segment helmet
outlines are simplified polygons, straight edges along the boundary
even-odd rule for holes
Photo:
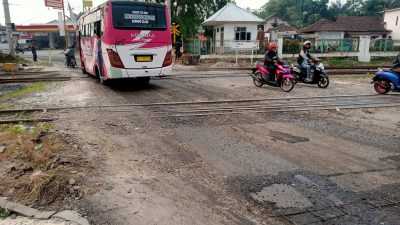
[[[278,46],[275,42],[271,42],[270,44],[269,42],[268,49],[269,50],[275,50],[279,47]]]
[[[308,45],[308,44],[311,45],[312,44],[311,41],[305,41],[303,44],[303,46]]]

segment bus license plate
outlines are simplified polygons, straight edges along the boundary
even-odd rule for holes
[[[135,56],[136,62],[151,62],[152,60],[152,56]]]

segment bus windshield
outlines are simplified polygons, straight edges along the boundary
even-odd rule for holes
[[[113,24],[114,28],[127,29],[132,28],[152,30],[153,29],[166,29],[166,21],[165,10],[163,6],[159,5],[147,5],[138,3],[134,3],[114,2],[112,6]]]

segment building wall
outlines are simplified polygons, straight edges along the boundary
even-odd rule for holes
[[[264,31],[268,31],[269,29],[273,28],[273,24],[276,23],[278,25],[284,24],[285,25],[290,25],[287,22],[277,17],[273,17],[269,19],[265,22],[264,27]]]
[[[344,32],[318,32],[316,36],[320,39],[343,39],[344,37]]]
[[[384,19],[385,24],[386,22],[386,29],[390,30],[392,31],[391,35],[393,40],[397,40],[400,41],[400,9],[397,10],[389,12],[385,12]]]
[[[223,38],[224,36],[224,46],[230,46],[230,42],[231,43],[235,41],[235,28],[238,27],[246,27],[246,32],[250,32],[251,34],[251,40],[249,41],[256,41],[257,35],[257,25],[259,24],[253,23],[226,23],[226,24],[214,27],[215,37],[215,45],[216,47],[220,47],[220,41],[222,29],[224,33]]]

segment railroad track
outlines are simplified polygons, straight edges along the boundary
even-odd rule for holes
[[[4,73],[0,74],[0,83],[15,83],[38,82],[65,81],[76,79],[84,79],[88,76],[73,75],[75,76],[66,76],[59,71],[20,71],[16,73]],[[244,73],[244,70],[239,72],[237,71],[232,72],[232,71],[227,72],[215,71],[202,71],[196,72],[192,71],[190,72],[178,71],[171,75],[165,77],[162,79],[202,79],[225,78],[234,78],[247,77],[252,73],[249,71]],[[360,75],[372,73],[376,72],[376,68],[363,68],[359,69],[356,68],[352,69],[329,70],[326,72],[330,75]]]
[[[153,117],[198,117],[222,115],[242,114],[253,113],[286,112],[310,111],[331,110],[351,109],[370,108],[400,107],[400,96],[383,96],[372,95],[368,96],[345,96],[321,97],[299,98],[282,99],[256,100],[226,102],[222,101],[218,102],[212,102],[208,104],[196,104],[196,103],[184,105],[151,106],[146,108],[151,112]],[[113,109],[112,112],[122,112],[129,111],[129,109],[121,109],[117,110]]]
[[[24,113],[60,111],[83,110],[92,110],[100,109],[104,111],[116,113],[133,112],[136,110],[148,110],[150,117],[193,117],[226,115],[256,113],[283,112],[309,111],[330,110],[352,109],[373,108],[400,107],[400,95],[392,94],[394,95],[354,95],[332,96],[303,97],[283,98],[272,98],[254,99],[232,100],[206,101],[171,102],[140,104],[127,104],[105,105],[73,106],[35,108],[24,108],[18,109],[0,110],[0,115],[9,114],[17,114]]]

